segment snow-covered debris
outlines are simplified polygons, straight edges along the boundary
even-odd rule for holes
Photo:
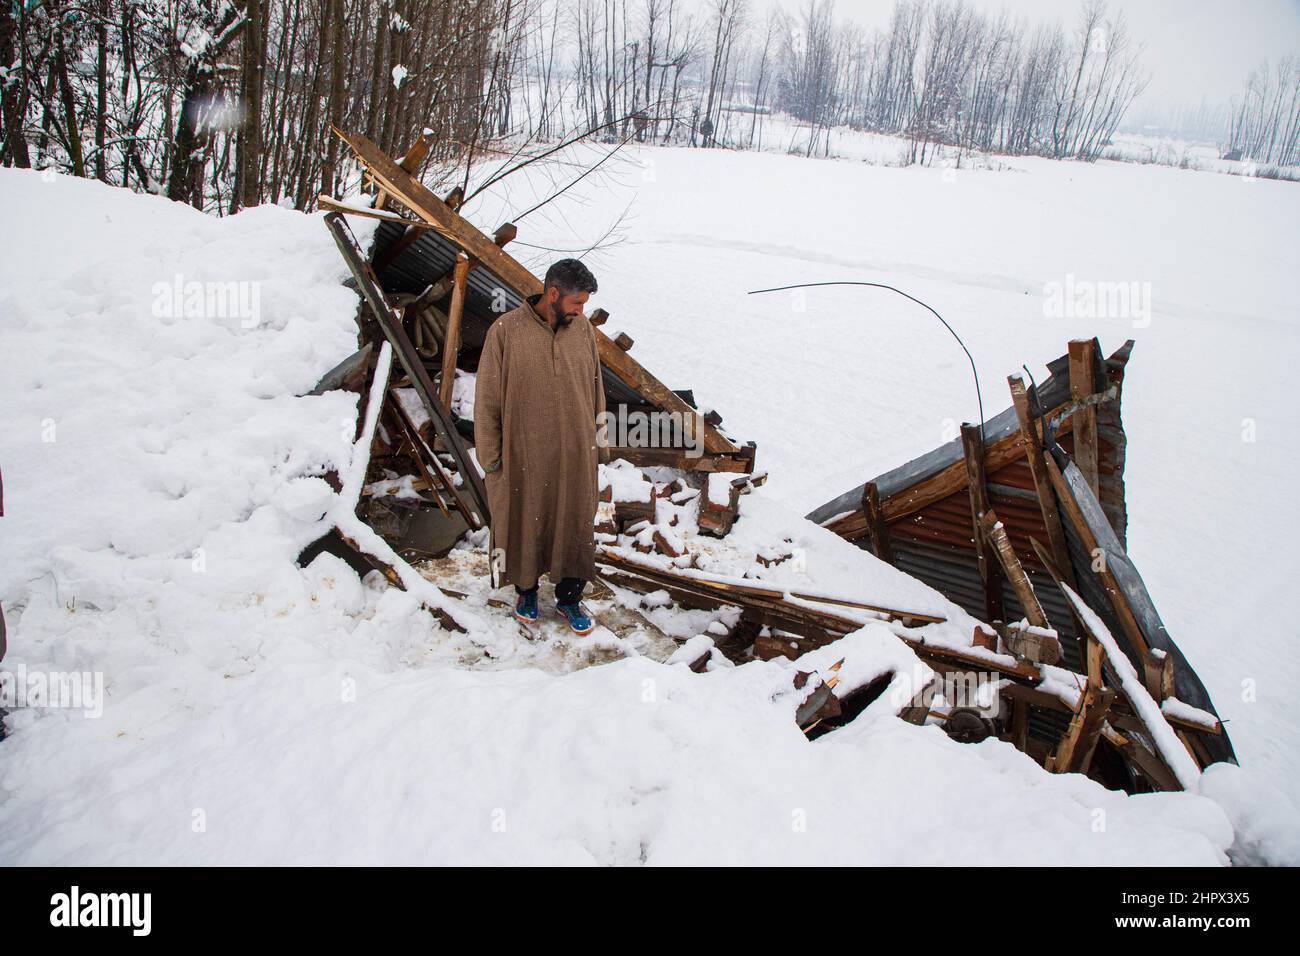
[[[8,667],[102,672],[106,699],[98,720],[60,709],[14,711],[0,762],[0,859],[17,863],[931,863],[1222,864],[1233,834],[1220,808],[1195,794],[1117,795],[1078,775],[1050,776],[1025,755],[995,740],[963,747],[936,729],[899,722],[884,704],[813,743],[792,722],[791,674],[808,662],[757,662],[696,673],[639,656],[559,675],[530,667],[528,640],[469,606],[459,610],[468,635],[441,630],[422,606],[448,600],[427,581],[404,578],[401,591],[326,554],[299,569],[298,552],[333,522],[377,552],[387,545],[345,508],[324,475],[339,473],[349,494],[362,490],[354,473],[355,395],[303,395],[355,347],[356,296],[340,284],[343,269],[319,219],[268,207],[216,221],[183,206],[85,181],[0,169],[0,202],[21,221],[58,223],[60,250],[10,234],[0,257],[0,333],[13,370],[0,381],[0,399],[11,412],[0,438],[7,496],[0,532],[0,594],[10,626]],[[765,581],[874,598],[949,617],[951,641],[967,640],[973,622],[939,595],[760,493],[743,497],[742,518],[701,562],[743,580],[762,546],[785,538],[808,559],[764,568]],[[179,272],[202,281],[260,282],[261,319],[250,328],[236,315],[172,318],[154,315],[151,287]],[[841,681],[896,668],[906,649],[873,624],[849,643]],[[725,616],[655,609],[709,633]]]

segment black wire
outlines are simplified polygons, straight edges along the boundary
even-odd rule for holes
[[[843,280],[806,283],[802,283],[766,289],[752,290],[747,294],[759,294],[800,288],[843,285],[864,286],[885,289],[896,293],[925,308],[937,318],[957,341],[966,355],[973,373],[979,410],[981,443],[984,444],[984,426],[985,416],[983,407],[977,368],[971,354],[960,337],[949,324],[933,307],[903,291],[887,284],[873,282]]]

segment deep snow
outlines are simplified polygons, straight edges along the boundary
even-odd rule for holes
[[[354,347],[355,296],[339,284],[345,269],[318,218],[262,207],[226,220],[86,181],[1,170],[0,344],[6,517],[0,520],[0,594],[10,626],[9,668],[103,671],[107,698],[98,720],[59,710],[16,711],[0,751],[0,862],[572,862],[1219,863],[1233,837],[1222,809],[1196,794],[1125,798],[1078,776],[1052,777],[1005,744],[963,746],[875,711],[810,745],[794,727],[783,661],[700,674],[640,657],[568,673],[547,673],[516,629],[486,613],[467,638],[440,631],[411,595],[363,581],[333,558],[299,571],[291,560],[335,502],[319,473],[350,461],[354,397],[295,398]],[[1124,321],[1045,320],[1041,284],[1064,275],[1153,281],[1155,318],[1138,336],[1128,388],[1130,547],[1165,617],[1229,720],[1246,770],[1218,769],[1202,782],[1235,819],[1241,854],[1294,860],[1295,729],[1282,679],[1297,672],[1282,587],[1296,569],[1280,542],[1298,526],[1280,482],[1294,456],[1277,375],[1296,334],[1283,248],[1295,213],[1294,186],[1162,169],[1022,162],[1003,172],[876,169],[849,162],[655,148],[619,176],[583,184],[568,212],[576,237],[549,208],[520,227],[527,242],[572,247],[634,201],[624,243],[594,256],[604,305],[650,369],[723,412],[730,432],[755,441],[771,481],[748,500],[736,532],[759,548],[764,532],[790,529],[807,551],[807,577],[827,589],[959,614],[938,596],[796,516],[828,497],[937,443],[947,422],[975,414],[963,358],[941,328],[892,300],[819,293],[794,312],[791,300],[744,298],[743,290],[803,279],[889,277],[936,305],[965,335],[984,373],[986,407],[1004,405],[1001,372],[1059,355],[1069,335],[1097,332],[1109,348],[1130,334]],[[159,287],[182,279],[249,282],[258,290],[258,319],[156,316]],[[870,653],[905,662],[911,653],[874,624],[852,638]],[[530,184],[468,210],[489,229]],[[1240,216],[1273,252],[1230,238]],[[1258,680],[1258,702],[1240,701],[1243,678]],[[1257,419],[1258,441],[1240,441],[1243,417]],[[1204,223],[1204,244],[1186,241],[1188,220]],[[535,266],[548,254],[521,246],[517,254]]]

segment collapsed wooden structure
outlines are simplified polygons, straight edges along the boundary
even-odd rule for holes
[[[611,447],[610,460],[635,472],[633,495],[604,488],[595,531],[602,577],[609,586],[667,597],[682,607],[738,610],[737,624],[691,651],[689,666],[700,671],[715,652],[735,660],[802,658],[875,621],[891,629],[936,675],[992,677],[998,694],[991,716],[963,706],[932,707],[933,684],[898,711],[914,724],[938,720],[955,739],[976,741],[997,733],[1053,770],[1088,772],[1108,785],[1134,791],[1186,787],[1187,765],[1234,759],[1230,743],[1199,680],[1170,638],[1125,551],[1124,442],[1119,400],[1131,342],[1103,361],[1095,342],[1073,342],[1041,387],[1010,379],[1013,406],[982,426],[964,426],[960,438],[836,498],[807,516],[939,590],[981,622],[969,648],[935,640],[926,630],[943,618],[815,593],[795,593],[701,572],[678,533],[683,520],[701,535],[728,536],[743,496],[765,479],[755,468],[756,449],[725,434],[716,413],[698,409],[691,391],[670,389],[630,355],[631,339],[603,334],[607,314],[593,312],[608,408],[612,414],[660,410],[695,422],[703,447]],[[322,195],[325,218],[360,296],[360,350],[325,376],[316,390],[351,389],[362,396],[356,436],[367,445],[355,515],[392,546],[386,559],[339,527],[304,551],[300,562],[331,550],[360,570],[378,569],[397,587],[413,572],[394,563],[444,554],[467,531],[484,528],[491,516],[473,449],[472,413],[464,408],[487,330],[493,320],[541,289],[541,281],[506,251],[518,230],[506,222],[489,238],[459,215],[460,192],[439,199],[415,177],[431,144],[420,140],[397,162],[363,136],[335,131],[352,150],[375,194],[371,205],[350,204]],[[839,661],[820,674],[795,669],[799,724],[814,736],[852,718],[883,692],[893,674],[856,684],[841,680]],[[344,216],[379,219],[370,247],[362,249]],[[757,561],[770,567],[794,556],[788,542],[773,542]],[[445,627],[460,629],[447,613],[431,608]]]
[[[1002,648],[1026,663],[1060,665],[1089,689],[1076,707],[1061,707],[1061,700],[1011,691],[1011,722],[1005,730],[1025,749],[1048,762],[1064,747],[1075,767],[1092,767],[1091,751],[1079,739],[1108,741],[1128,761],[1127,789],[1164,789],[1174,785],[1167,768],[1155,767],[1151,730],[1136,726],[1117,672],[1130,664],[1198,767],[1236,758],[1206,689],[1166,629],[1126,548],[1127,516],[1123,478],[1126,442],[1121,415],[1122,385],[1134,342],[1130,341],[1104,360],[1097,340],[1070,341],[1068,353],[1049,364],[1050,377],[1037,386],[1010,375],[1011,406],[980,427],[965,424],[956,439],[840,495],[806,516],[931,586],[997,631]],[[1123,662],[1099,653],[1104,630],[1115,637]],[[1079,610],[1097,615],[1091,624]],[[1112,759],[1108,779],[1118,776]]]

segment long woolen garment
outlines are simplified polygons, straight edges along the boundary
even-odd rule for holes
[[[553,583],[566,576],[590,581],[595,575],[593,523],[598,499],[596,417],[606,409],[595,334],[585,315],[554,331],[533,307],[535,296],[499,318],[489,328],[479,363],[474,404],[476,456],[486,472],[485,482],[491,516],[491,553],[495,587],[510,583],[526,588],[536,584],[541,574],[548,573]]]

